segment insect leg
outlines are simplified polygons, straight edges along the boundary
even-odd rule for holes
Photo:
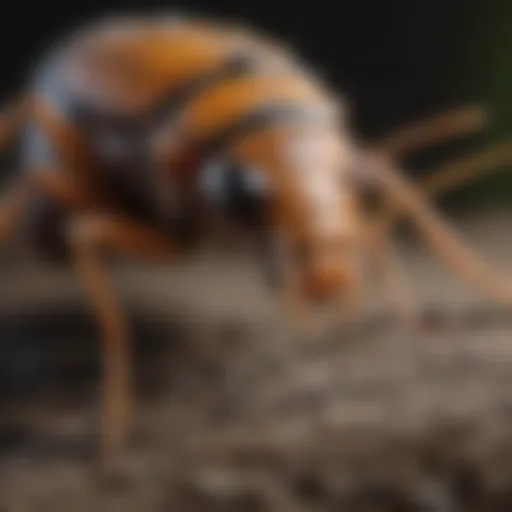
[[[455,159],[447,164],[438,169],[426,173],[426,177],[419,182],[419,186],[426,195],[430,197],[436,197],[456,187],[477,179],[483,175],[504,166],[512,164],[512,141],[508,140],[490,146],[481,150],[473,152],[469,155]]]
[[[65,243],[90,302],[99,324],[102,344],[103,370],[102,401],[103,405],[100,454],[104,464],[114,464],[116,455],[121,451],[127,441],[131,400],[130,379],[130,359],[127,326],[104,270],[102,255],[105,250],[129,254],[146,259],[151,259],[175,254],[175,247],[168,239],[133,221],[120,217],[108,200],[97,192],[95,184],[86,180],[88,174],[72,172],[60,165],[62,153],[59,149],[56,153],[39,130],[31,130],[27,142],[30,150],[26,162],[30,167],[30,179],[39,193],[62,210],[64,218],[71,219],[64,233]]]
[[[128,327],[106,274],[102,258],[104,251],[121,253],[148,260],[163,260],[176,255],[178,249],[168,238],[130,219],[115,216],[87,215],[75,219],[70,224],[68,232],[74,266],[100,328],[103,369],[102,399],[103,403],[101,452],[102,460],[105,469],[113,466],[125,447],[129,433],[132,398],[130,380],[130,360]]]
[[[408,154],[422,149],[436,143],[441,143],[450,138],[467,136],[485,127],[487,121],[485,109],[477,106],[468,106],[439,114],[395,130],[372,146],[394,158],[400,158]]]
[[[457,158],[437,169],[427,172],[425,178],[421,179],[417,185],[419,191],[429,198],[436,198],[456,187],[478,179],[482,176],[512,163],[512,141],[508,140],[474,152],[469,155]],[[404,209],[396,203],[386,205],[380,215],[381,226],[382,231],[389,230],[404,217]]]
[[[459,240],[457,235],[428,203],[419,191],[383,159],[378,165],[378,175],[382,186],[392,201],[397,203],[409,218],[414,222],[433,251],[450,267],[459,275],[495,299],[508,305],[512,303],[512,282],[495,272],[472,250]]]

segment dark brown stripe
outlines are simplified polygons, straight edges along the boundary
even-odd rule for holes
[[[204,91],[217,84],[229,79],[248,75],[256,69],[255,62],[248,56],[235,56],[229,58],[214,69],[194,77],[179,86],[174,86],[157,101],[154,107],[140,118],[132,119],[120,118],[100,112],[95,112],[89,107],[85,107],[77,103],[73,104],[71,109],[73,118],[76,124],[88,131],[94,132],[97,127],[107,128],[119,133],[131,134],[136,137],[145,136],[159,125],[178,113],[181,108]]]
[[[159,102],[149,117],[156,123],[177,112],[184,106],[209,88],[230,79],[250,75],[256,68],[255,63],[253,59],[247,56],[234,56],[221,63],[220,66],[201,75],[194,77],[185,83],[177,87],[173,87]]]
[[[276,125],[289,124],[322,124],[327,122],[328,114],[325,109],[314,106],[293,102],[294,103],[287,102],[285,103],[273,103],[248,112],[233,123],[217,135],[212,138],[201,143],[203,157],[206,158],[216,155],[224,151],[234,144],[257,132]]]

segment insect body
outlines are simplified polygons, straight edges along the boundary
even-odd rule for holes
[[[182,258],[211,226],[203,208],[207,203],[234,219],[245,219],[273,250],[279,283],[293,305],[346,293],[357,296],[361,286],[360,257],[368,248],[368,230],[356,196],[364,175],[387,195],[391,203],[413,218],[434,248],[453,266],[464,263],[460,271],[495,297],[509,299],[511,291],[456,241],[415,190],[383,160],[371,159],[353,140],[339,100],[283,47],[246,30],[214,22],[161,20],[154,18],[109,21],[95,25],[64,41],[38,68],[23,100],[5,115],[5,139],[19,128],[24,133],[19,176],[0,205],[0,240],[7,238],[24,212],[30,213],[25,229],[28,240],[39,241],[38,248],[70,257],[99,325],[103,358],[103,397],[102,455],[107,466],[124,450],[130,412],[128,330],[104,271],[103,254],[108,251],[151,260]],[[452,115],[409,130],[389,142],[387,153],[398,153],[476,125],[474,116]],[[205,163],[219,160],[228,164],[202,170]]]

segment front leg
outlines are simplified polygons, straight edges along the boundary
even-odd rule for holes
[[[78,275],[100,328],[102,360],[103,364],[101,449],[102,468],[107,469],[114,469],[127,444],[131,419],[132,398],[129,341],[127,324],[106,274],[102,257],[104,251],[115,252],[147,260],[160,260],[175,256],[178,252],[177,247],[163,235],[131,219],[115,216],[90,214],[75,218],[69,225],[68,236],[75,269]]]
[[[62,220],[71,219],[64,233],[64,247],[70,256],[84,288],[100,328],[103,362],[101,447],[100,453],[103,469],[110,469],[116,464],[126,444],[129,432],[131,401],[130,376],[130,359],[127,325],[104,269],[103,258],[104,252],[115,252],[150,261],[159,261],[176,255],[178,251],[176,246],[164,235],[132,219],[124,217],[114,211],[111,205],[86,187],[77,177],[63,170],[37,168],[28,173],[35,194],[31,196],[42,208],[37,211],[37,217],[31,217],[26,235],[29,239],[38,235],[45,217],[55,211]],[[50,233],[52,241],[57,233]],[[42,240],[45,247],[48,240]],[[57,227],[53,222],[52,229]]]

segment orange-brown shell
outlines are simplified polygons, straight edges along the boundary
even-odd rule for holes
[[[169,90],[219,65],[223,60],[232,55],[249,55],[256,62],[262,74],[289,74],[290,95],[295,98],[298,89],[309,90],[308,97],[312,89],[317,89],[318,94],[330,99],[331,93],[324,89],[305,68],[294,61],[293,53],[283,46],[242,26],[210,21],[143,20],[116,20],[94,27],[77,37],[67,56],[66,61],[68,80],[107,107],[140,111],[148,108]],[[239,94],[235,85],[230,83],[229,96],[247,95],[246,83],[240,83]],[[222,103],[216,103],[217,112],[222,110]],[[273,78],[265,89],[271,87]]]

